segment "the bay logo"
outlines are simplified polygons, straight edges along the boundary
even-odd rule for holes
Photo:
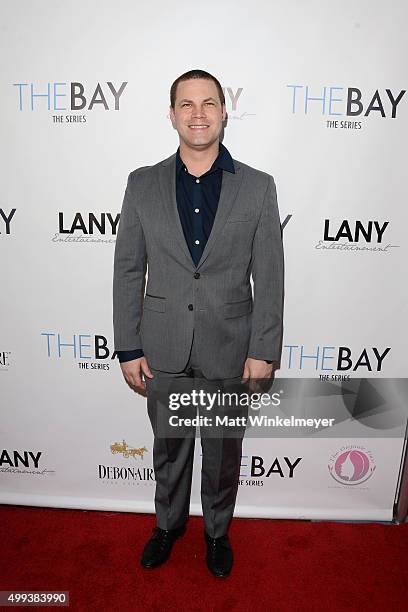
[[[241,464],[239,486],[264,486],[264,480],[275,477],[284,478],[294,478],[295,472],[303,458],[297,457],[293,459],[285,455],[283,458],[275,457],[272,459],[266,459],[260,455],[251,455],[249,464],[248,462],[249,456],[243,455],[241,459]]]
[[[383,371],[384,360],[391,350],[391,347],[363,347],[358,349],[347,346],[319,345],[312,346],[307,346],[301,344],[284,344],[283,349],[284,360],[283,361],[288,370],[307,371],[321,372],[321,375],[327,375],[328,372],[339,372],[343,375],[352,372],[357,372],[361,375],[365,375],[368,372],[379,372]],[[331,378],[337,381],[337,377],[333,378],[334,374]]]
[[[100,108],[106,111],[113,110],[120,111],[120,99],[128,82],[123,82],[118,86],[109,81],[103,84],[98,82],[96,86],[89,87],[80,82],[49,82],[44,85],[40,85],[32,82],[12,83],[16,90],[16,101],[17,107],[21,112],[43,110],[47,110],[51,112],[70,111],[91,111],[95,108]]]
[[[103,370],[108,371],[110,367],[109,361],[116,359],[116,352],[109,346],[108,339],[103,335],[99,334],[79,333],[75,333],[71,335],[66,335],[56,331],[45,331],[40,334],[44,340],[44,347],[46,354],[49,359],[56,360],[67,359],[77,361],[78,367],[82,370]]]
[[[0,234],[6,234],[10,235],[11,233],[11,222],[13,218],[16,211],[16,209],[14,208],[10,209],[12,210],[6,212],[3,208],[0,208]]]
[[[392,90],[388,88],[381,92],[377,89],[373,92],[363,92],[360,88],[354,87],[332,86],[313,87],[303,84],[288,84],[289,93],[289,103],[292,114],[318,114],[331,117],[339,116],[356,117],[367,117],[375,115],[385,118],[397,119],[398,108],[407,90]]]

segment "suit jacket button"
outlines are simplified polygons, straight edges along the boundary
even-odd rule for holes
[[[189,304],[188,307],[188,308],[191,312],[193,309],[193,304]]]
[[[194,277],[195,279],[199,279],[200,277],[200,273],[196,272],[195,274],[194,272]]]

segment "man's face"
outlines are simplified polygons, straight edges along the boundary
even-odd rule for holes
[[[219,140],[219,136],[222,129],[222,124],[226,117],[225,105],[221,103],[216,85],[212,80],[202,79],[192,79],[178,83],[174,110],[170,105],[170,117],[173,125],[177,131],[181,141],[191,148],[199,150],[204,150]]]

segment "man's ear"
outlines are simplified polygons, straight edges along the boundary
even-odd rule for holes
[[[226,103],[222,104],[222,120],[225,121],[227,116],[226,105],[224,104]]]
[[[174,114],[174,111],[171,105],[169,107],[169,116],[174,128],[175,117]]]

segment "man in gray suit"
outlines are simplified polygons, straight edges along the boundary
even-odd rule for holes
[[[157,567],[169,558],[174,541],[184,533],[188,521],[195,436],[164,437],[159,434],[158,383],[189,380],[209,382],[216,380],[248,381],[271,378],[280,361],[283,327],[284,273],[282,235],[274,179],[268,174],[232,158],[220,137],[226,117],[225,99],[220,83],[213,75],[201,70],[192,70],[177,78],[170,90],[170,119],[179,136],[179,147],[176,153],[154,165],[139,168],[130,173],[124,197],[115,248],[113,290],[114,342],[125,380],[134,391],[147,395],[148,411],[154,435],[153,459],[156,481],[156,527],[143,552],[141,562],[144,567]],[[227,576],[232,569],[233,555],[227,531],[234,511],[240,468],[242,434],[231,438],[220,436],[201,437],[203,455],[201,490],[208,569],[216,576]]]

